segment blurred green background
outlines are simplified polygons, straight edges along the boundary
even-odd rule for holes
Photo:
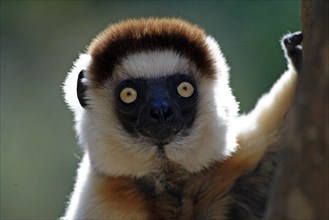
[[[66,200],[72,189],[75,172],[81,153],[76,143],[71,114],[63,102],[61,86],[66,74],[72,63],[85,48],[92,38],[109,24],[129,17],[162,16],[172,16],[184,18],[203,27],[218,40],[231,68],[231,82],[234,92],[241,105],[241,112],[246,112],[253,106],[259,96],[268,89],[284,70],[286,66],[279,43],[280,37],[289,31],[300,30],[299,13],[299,1],[5,1],[1,1],[1,208],[1,219],[54,219],[60,217],[64,211]]]

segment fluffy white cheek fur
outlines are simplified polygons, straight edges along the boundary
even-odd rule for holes
[[[235,121],[238,113],[238,105],[233,95],[229,85],[229,69],[216,41],[210,36],[205,40],[208,46],[212,57],[215,62],[216,80],[205,79],[199,78],[199,104],[197,116],[189,136],[180,139],[166,146],[166,150],[168,158],[182,165],[188,170],[192,172],[196,172],[207,166],[213,161],[222,159],[235,151],[237,146],[236,137]],[[196,75],[201,76],[201,74]]]
[[[155,161],[156,147],[149,144],[149,146],[138,144],[138,140],[133,140],[124,130],[124,129],[119,122],[110,103],[114,103],[109,94],[113,93],[106,88],[104,89],[90,93],[89,96],[93,101],[90,103],[91,109],[83,112],[84,119],[80,125],[80,138],[83,144],[86,145],[89,153],[92,166],[99,171],[107,174],[116,176],[120,175],[135,176],[143,176],[155,168]]]
[[[140,176],[144,175],[154,168],[154,161],[152,158],[156,151],[155,147],[149,146],[147,147],[138,145],[136,141],[132,141],[123,130],[113,112],[111,96],[113,92],[110,88],[105,87],[97,91],[93,91],[87,94],[89,98],[88,104],[93,107],[87,110],[82,108],[77,98],[76,87],[78,75],[81,70],[87,70],[85,73],[87,80],[84,82],[88,84],[88,68],[91,61],[90,55],[86,54],[82,54],[74,64],[73,68],[69,73],[64,83],[65,100],[70,108],[74,113],[75,117],[75,127],[79,142],[82,147],[86,147],[88,151],[92,166],[99,171],[111,175],[117,175]]]
[[[208,166],[211,162],[223,159],[236,149],[236,138],[231,125],[234,118],[227,114],[228,109],[224,102],[218,103],[215,106],[216,100],[216,96],[224,97],[230,94],[217,94],[215,88],[217,87],[216,82],[204,79],[199,86],[199,104],[197,115],[192,128],[188,136],[176,140],[165,147],[168,158],[180,164],[191,172],[196,172]]]

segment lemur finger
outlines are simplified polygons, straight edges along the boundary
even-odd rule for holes
[[[294,33],[288,34],[283,37],[281,42],[284,50],[286,54],[286,58],[290,60],[291,60],[292,63],[297,71],[299,73],[302,67],[302,45],[301,45],[303,38],[303,36],[301,32],[296,32]]]

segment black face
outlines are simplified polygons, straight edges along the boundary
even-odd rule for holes
[[[125,129],[132,135],[137,137],[141,135],[150,139],[155,145],[162,146],[170,142],[174,135],[181,131],[187,131],[191,126],[194,120],[196,113],[196,108],[198,93],[195,81],[191,76],[180,74],[176,74],[171,76],[154,79],[130,79],[123,81],[117,86],[115,94],[116,106],[116,110],[119,118]]]

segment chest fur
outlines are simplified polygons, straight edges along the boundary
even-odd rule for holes
[[[225,219],[227,212],[227,208],[230,202],[230,198],[227,192],[231,187],[231,182],[220,181],[221,175],[218,175],[216,167],[207,170],[198,174],[192,174],[180,167],[174,164],[168,162],[163,164],[160,170],[148,176],[138,179],[135,183],[141,193],[145,195],[148,199],[152,215],[152,219],[175,219],[179,220],[190,219]]]
[[[270,192],[271,178],[276,167],[275,160],[276,156],[272,154],[268,154],[258,166],[246,173],[242,173],[243,166],[235,166],[229,163],[216,163],[199,173],[195,174],[190,173],[175,164],[169,163],[164,163],[159,169],[144,177],[135,179],[119,177],[118,178],[95,175],[96,184],[90,195],[94,195],[88,201],[97,201],[105,208],[90,207],[90,213],[95,213],[95,210],[106,210],[106,212],[95,215],[101,219],[109,216],[114,219],[135,219],[152,220],[159,219],[186,220],[190,219],[201,220],[222,219],[220,220],[231,219],[237,220],[248,219],[258,220],[261,219],[265,210],[269,190]]]

